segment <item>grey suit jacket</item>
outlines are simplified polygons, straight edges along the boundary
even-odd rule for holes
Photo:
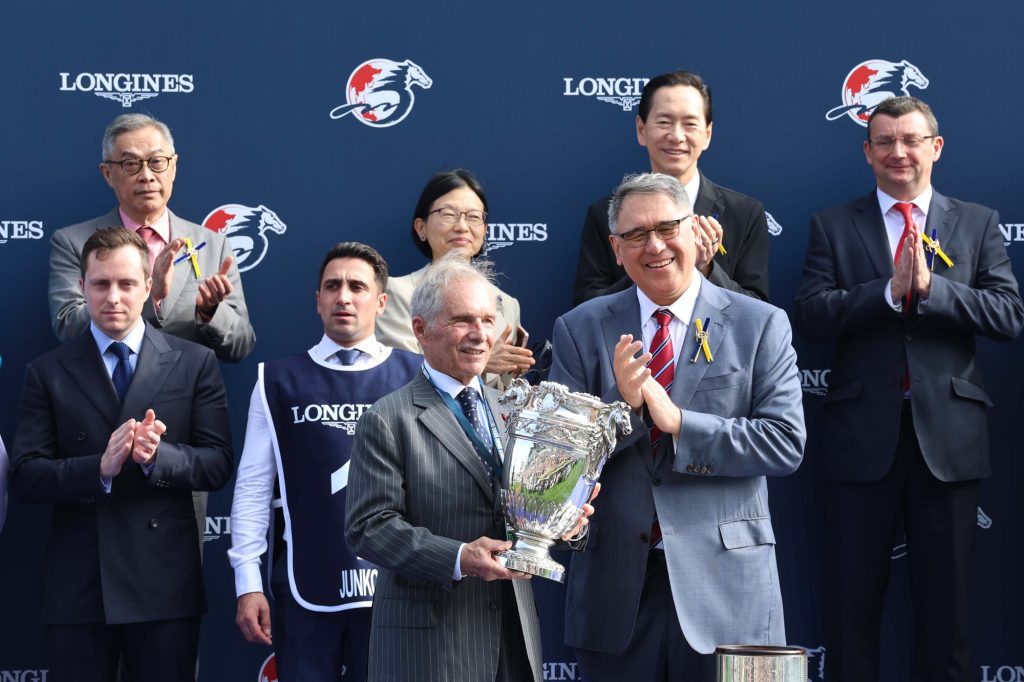
[[[925,228],[929,236],[932,229],[955,266],[948,268],[940,259],[934,266],[930,298],[923,306],[912,300],[907,316],[890,308],[883,293],[893,274],[892,254],[875,191],[850,203],[828,209],[813,217],[803,278],[796,297],[795,326],[809,341],[833,341],[836,345],[822,431],[828,456],[824,461],[824,475],[831,480],[863,481],[880,479],[889,469],[896,451],[905,372],[909,372],[914,426],[923,456],[931,472],[942,481],[974,480],[989,475],[987,408],[991,403],[975,360],[977,335],[1007,341],[1018,336],[1024,323],[1024,307],[999,228],[999,214],[986,207],[953,199],[934,191]]]
[[[240,362],[250,353],[255,343],[255,335],[249,319],[237,265],[233,264],[228,275],[233,287],[232,293],[217,308],[209,323],[201,324],[196,321],[195,300],[199,282],[186,262],[175,266],[176,270],[168,297],[163,301],[159,315],[154,311],[151,302],[147,301],[143,315],[147,322],[168,333],[211,348],[222,361]],[[57,230],[51,238],[51,250],[49,264],[49,304],[53,328],[62,343],[81,334],[89,327],[89,317],[79,283],[81,276],[81,253],[86,240],[99,228],[123,225],[116,206],[109,214]],[[194,245],[206,240],[207,246],[197,252],[201,273],[205,277],[218,271],[224,259],[232,253],[228,240],[218,233],[179,218],[169,211],[172,238],[190,237]]]
[[[407,385],[379,401],[359,419],[352,453],[346,505],[346,538],[352,552],[381,566],[375,589],[370,639],[369,680],[419,680],[459,682],[496,679],[501,629],[502,581],[485,582],[472,577],[455,582],[452,577],[460,544],[485,536],[504,539],[503,517],[497,510],[487,470],[442,398],[421,373]],[[527,581],[512,581],[533,677],[542,681],[540,629],[531,586]],[[495,399],[497,393],[487,388],[484,393],[495,415],[504,414]]]
[[[630,638],[644,581],[651,525],[656,514],[661,526],[676,613],[687,642],[698,652],[711,654],[716,646],[731,643],[777,645],[785,643],[783,611],[765,477],[791,474],[801,461],[805,435],[801,390],[788,320],[783,310],[702,280],[693,316],[711,320],[708,339],[714,362],[689,363],[698,347],[691,319],[670,395],[683,417],[676,451],[654,463],[648,427],[633,414],[633,434],[619,441],[601,476],[602,485],[586,548],[572,557],[566,606],[566,641],[570,646],[608,653],[624,652]],[[614,347],[622,333],[642,338],[637,288],[587,301],[555,321],[551,380],[600,397],[605,402],[621,400],[612,369]]]

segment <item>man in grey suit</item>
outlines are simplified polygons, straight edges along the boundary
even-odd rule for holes
[[[602,497],[597,503],[585,549],[572,557],[566,605],[566,643],[574,648],[586,680],[713,680],[713,650],[721,644],[784,645],[784,619],[765,477],[791,474],[801,461],[805,435],[801,391],[786,313],[768,304],[710,283],[694,267],[700,233],[681,182],[665,174],[628,176],[612,195],[609,208],[610,244],[634,285],[625,291],[589,300],[555,321],[551,380],[610,401],[623,400],[633,408],[633,434],[620,440],[602,472]]]
[[[117,117],[105,130],[103,141],[103,160],[99,167],[106,182],[113,190],[119,205],[105,215],[58,230],[52,235],[49,268],[49,303],[54,331],[62,342],[82,334],[90,322],[79,284],[82,248],[86,240],[100,227],[122,226],[141,234],[149,250],[153,287],[142,316],[155,328],[211,348],[222,361],[238,362],[250,353],[256,340],[248,315],[239,276],[228,241],[221,235],[176,216],[167,208],[179,160],[167,125],[145,114],[127,114]],[[188,239],[195,248],[199,274],[194,271],[191,259],[182,257]]]
[[[929,182],[944,145],[936,118],[926,103],[911,97],[897,97],[878,104],[870,118],[863,149],[878,186],[870,194],[813,216],[803,279],[796,298],[795,325],[808,340],[835,342],[829,395],[824,408],[823,471],[826,481],[826,675],[830,682],[879,680],[881,623],[894,539],[901,526],[906,532],[915,635],[915,679],[962,681],[975,679],[969,651],[968,569],[975,534],[980,480],[989,475],[987,408],[992,405],[975,359],[977,336],[1006,341],[1016,337],[1024,324],[1024,307],[999,228],[999,216],[993,209],[940,195]],[[942,249],[928,255],[926,239]]]
[[[495,495],[501,480],[504,410],[497,404],[495,392],[480,381],[495,340],[496,303],[489,276],[454,253],[430,267],[412,298],[413,329],[425,355],[422,371],[406,386],[380,400],[359,419],[352,453],[346,504],[346,538],[352,552],[379,565],[371,621],[368,681],[542,681],[540,629],[529,576],[508,571],[495,560],[494,552],[510,547]]]

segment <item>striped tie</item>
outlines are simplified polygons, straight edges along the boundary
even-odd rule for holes
[[[666,393],[671,393],[674,377],[674,350],[669,329],[669,324],[673,317],[672,313],[667,309],[659,309],[653,314],[658,326],[650,347],[652,357],[647,366],[651,371],[652,377],[665,389]],[[652,425],[651,432],[652,443],[656,446],[662,434],[661,430]]]

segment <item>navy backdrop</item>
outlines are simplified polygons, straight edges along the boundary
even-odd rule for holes
[[[239,365],[224,367],[236,444],[241,451],[248,400],[259,361],[307,349],[320,335],[313,295],[320,256],[336,240],[362,240],[380,249],[397,275],[423,264],[408,237],[410,214],[423,182],[436,171],[461,165],[473,169],[485,183],[491,206],[491,252],[534,340],[548,336],[555,316],[568,309],[585,206],[608,192],[625,172],[647,169],[646,152],[634,142],[636,84],[660,72],[683,67],[703,74],[715,93],[714,138],[699,166],[712,180],[761,199],[774,220],[771,244],[771,300],[789,311],[798,284],[811,213],[872,190],[872,177],[860,149],[865,129],[845,113],[829,120],[825,113],[843,105],[846,84],[856,96],[866,70],[910,75],[902,90],[932,103],[947,143],[933,182],[942,193],[996,207],[1018,276],[1024,269],[1024,202],[1020,190],[1021,29],[1024,6],[1014,3],[862,2],[855,6],[797,0],[784,4],[660,0],[636,6],[610,0],[586,2],[447,3],[237,2],[155,4],[10,2],[0,3],[2,163],[0,170],[0,434],[11,444],[24,365],[54,344],[46,307],[48,239],[55,229],[109,211],[114,199],[97,170],[102,128],[120,112],[144,111],[170,123],[181,159],[171,208],[186,219],[237,228],[245,292],[258,339],[254,353]],[[977,679],[984,682],[1024,681],[1021,521],[1021,341],[1008,344],[980,343],[980,359],[992,397],[994,476],[983,484],[974,570],[972,634]],[[797,342],[811,442],[799,473],[770,483],[789,641],[812,649],[811,680],[821,680],[821,498],[814,438],[827,385],[830,348]],[[37,613],[39,572],[49,512],[12,502],[0,545],[0,682],[45,680]],[[255,681],[270,650],[245,643],[235,626],[232,576],[227,561],[231,485],[211,498],[205,550],[210,610],[202,625],[201,680]],[[884,633],[888,682],[910,679],[905,550],[894,537],[894,576]],[[571,653],[561,645],[562,588],[536,580],[545,632],[546,677],[553,680],[578,679]],[[392,112],[378,107],[376,125],[365,125],[339,107],[384,102],[390,96],[400,105]],[[389,94],[386,75],[399,70]]]

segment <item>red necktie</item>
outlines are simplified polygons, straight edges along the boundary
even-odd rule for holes
[[[656,381],[664,388],[666,392],[670,394],[674,378],[674,351],[671,336],[669,332],[669,325],[673,317],[672,313],[667,309],[660,309],[653,313],[658,326],[650,346],[652,358],[647,365]],[[655,518],[652,524],[649,543],[651,547],[655,546],[663,539],[659,521]],[[663,433],[657,426],[652,426],[650,432],[655,455],[657,458],[657,447]]]
[[[906,202],[897,202],[894,206],[904,216],[904,226],[903,231],[899,240],[894,258],[894,267],[899,263],[905,242],[914,224],[912,212],[914,204]],[[904,299],[904,305],[903,310],[904,316],[909,315],[909,309],[911,302],[911,291],[908,289]],[[904,391],[910,391],[909,366],[905,371],[903,382]]]
[[[670,393],[674,378],[674,351],[671,336],[669,332],[669,324],[673,317],[672,313],[667,309],[659,309],[653,314],[658,326],[650,346],[652,357],[647,366],[651,371],[652,377],[665,389],[666,393]],[[652,425],[651,432],[652,443],[656,445],[662,434],[661,430]]]

